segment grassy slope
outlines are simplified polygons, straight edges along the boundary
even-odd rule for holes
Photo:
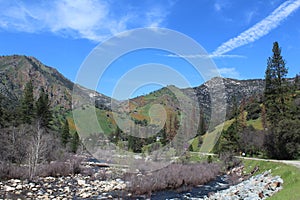
[[[256,173],[260,173],[266,171],[270,169],[272,170],[272,175],[276,176],[277,175],[281,177],[284,181],[282,190],[273,196],[267,199],[274,200],[280,200],[284,199],[291,200],[296,200],[300,199],[300,169],[296,168],[296,167],[280,163],[269,162],[267,161],[245,160],[244,159],[245,169],[248,174],[255,166],[259,166],[260,171]]]
[[[73,118],[73,113],[69,113],[67,117],[69,122],[70,130],[71,132],[75,132],[76,128],[83,130],[86,130],[87,134],[98,133],[99,133],[99,129],[100,131],[98,124],[101,128],[103,133],[107,134],[112,133],[115,129],[115,124],[113,120],[112,121],[112,116],[111,112],[103,110],[97,109],[96,107],[96,113],[97,119],[95,119],[93,114],[94,108],[90,107],[84,110],[80,109],[79,109],[72,111],[77,115],[75,116],[79,116],[80,122],[82,118],[83,123],[76,124],[76,126],[75,126]]]
[[[214,145],[215,140],[214,140],[222,130],[222,125],[217,125],[214,130],[210,132],[205,134],[202,138],[204,142],[202,145],[201,149],[198,148],[199,138],[198,138],[199,136],[192,140],[191,143],[194,151],[209,152],[212,150],[212,146]],[[262,122],[260,116],[258,119],[252,120],[248,120],[247,123],[248,126],[251,125],[257,130],[263,130]],[[224,122],[223,130],[227,130],[229,126],[233,123],[234,120],[232,119]]]
[[[233,123],[234,120],[232,119],[233,120],[228,120],[224,122],[224,125],[219,125],[215,127],[215,129],[211,132],[207,133],[203,136],[199,136],[192,140],[192,143],[193,151],[208,152],[210,152],[212,149],[215,143],[215,138],[217,138],[220,133],[221,133],[222,129],[227,130],[229,126]],[[202,137],[203,141],[203,143],[200,149],[199,148],[198,146],[199,142],[199,137]]]

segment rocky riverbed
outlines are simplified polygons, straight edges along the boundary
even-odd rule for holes
[[[246,200],[265,199],[271,196],[275,193],[282,189],[283,180],[278,176],[274,176],[274,178],[271,174],[271,170],[270,170],[255,176],[250,177],[249,179],[244,181],[225,190],[220,191],[205,197],[202,199],[209,200],[237,200],[241,199]]]
[[[13,179],[0,182],[0,199],[86,199],[131,199],[132,197],[130,193],[124,192],[126,187],[126,183],[120,179],[122,171],[121,169],[104,168],[106,169],[101,169],[92,175],[83,175],[79,174],[62,177],[40,177],[30,181],[26,180]],[[230,186],[230,174],[218,177],[216,180],[203,186],[195,187],[186,192],[177,193],[176,191],[166,191],[155,193],[151,196],[151,199],[194,199],[217,200],[222,199],[226,200],[237,199],[243,199],[247,200],[258,199],[264,199],[271,196],[282,188],[283,181],[280,177],[271,175],[271,170],[258,175],[250,177],[243,177],[242,172],[243,168],[238,168],[233,172],[241,182],[238,184]],[[146,199],[150,197],[139,196],[134,199]]]
[[[27,198],[34,199],[80,199],[99,198],[97,199],[106,198],[112,198],[109,193],[109,192],[117,190],[119,191],[123,190],[126,186],[125,182],[118,178],[114,180],[113,179],[101,180],[97,179],[95,175],[91,176],[85,176],[80,174],[63,177],[41,177],[30,181],[26,180],[13,179],[5,181],[0,182],[0,198],[9,199],[23,199]],[[106,177],[110,173],[114,173],[111,171],[107,171]]]

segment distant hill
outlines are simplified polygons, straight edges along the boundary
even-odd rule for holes
[[[111,99],[108,97],[99,93],[87,89],[80,86],[76,85],[72,82],[66,78],[54,68],[45,65],[33,57],[24,56],[16,55],[11,56],[0,56],[0,92],[1,96],[7,100],[10,104],[14,104],[21,96],[25,86],[27,82],[32,81],[34,88],[34,96],[37,97],[40,91],[40,89],[42,86],[49,95],[50,101],[52,107],[57,107],[65,111],[71,109],[72,105],[72,92],[74,85],[82,94],[78,96],[73,96],[74,103],[81,98],[91,98],[91,92],[93,97],[91,100],[96,100],[98,105],[101,107],[109,106]]]
[[[28,81],[32,80],[34,88],[34,95],[37,96],[41,87],[43,87],[49,95],[52,107],[59,106],[67,110],[71,109],[72,99],[71,97],[74,83],[66,78],[54,68],[45,65],[33,57],[14,55],[11,56],[0,56],[0,94],[6,98],[12,103],[21,97],[25,85]],[[233,101],[232,97],[235,97],[239,103],[242,99],[262,95],[264,88],[264,79],[240,80],[225,78],[214,78],[199,86],[193,88],[179,89],[183,92],[189,95],[196,95],[202,108],[209,110],[210,101],[209,88],[218,88],[220,83],[223,83],[225,87],[225,97],[230,108]],[[130,101],[133,107],[142,107],[149,103],[157,102],[168,104],[169,107],[174,107],[176,103],[172,103],[171,99],[175,100],[170,88],[166,87],[159,90],[151,92],[150,94],[134,98]],[[110,107],[111,98],[97,92],[75,85],[82,92],[82,96],[93,98],[96,102],[97,107]],[[173,86],[168,86],[171,87],[177,87]]]
[[[238,105],[242,100],[246,101],[250,98],[261,98],[263,94],[265,85],[265,81],[263,79],[241,80],[226,78],[216,77],[212,79],[197,87],[191,88],[179,89],[186,95],[193,98],[198,99],[199,105],[208,116],[211,110],[211,98],[210,91],[218,91],[218,89],[224,89],[224,94],[220,95],[220,98],[224,98],[227,104],[227,107],[223,107],[226,105],[218,105],[220,108],[217,109],[227,109],[228,113],[231,109],[235,98]],[[131,99],[131,106],[137,110],[139,110],[143,107],[150,107],[146,105],[149,104],[158,103],[162,104],[167,105],[168,109],[175,111],[178,110],[178,102],[174,94],[172,94],[172,87],[177,88],[174,86],[168,86],[156,91],[154,91],[146,95],[141,96]]]

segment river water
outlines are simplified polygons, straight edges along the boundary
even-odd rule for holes
[[[202,198],[212,192],[214,192],[222,190],[229,188],[228,178],[225,174],[224,176],[220,176],[216,177],[216,179],[210,182],[205,185],[203,185],[191,188],[189,191],[182,192],[178,192],[173,190],[169,191],[162,191],[154,193],[151,197],[151,199],[155,200],[168,199],[183,199],[198,198]]]

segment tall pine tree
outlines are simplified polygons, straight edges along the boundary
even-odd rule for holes
[[[71,151],[74,153],[76,153],[80,144],[80,140],[79,136],[77,132],[75,132],[72,137],[71,142]]]
[[[286,63],[281,55],[281,49],[279,46],[278,42],[274,42],[272,51],[273,55],[268,58],[267,64],[267,68],[265,74],[265,90],[264,95],[268,121],[272,124],[277,124],[279,120],[283,118],[286,110],[286,104],[285,99],[287,95],[288,91],[287,82],[285,78],[288,72],[288,70],[285,65]]]
[[[32,123],[35,116],[35,108],[33,90],[33,86],[32,81],[29,81],[25,86],[25,87],[22,99],[21,100],[21,118],[23,123],[31,124]]]
[[[285,62],[281,55],[281,50],[277,42],[274,42],[272,51],[273,51],[272,57],[269,57],[265,76],[266,80],[265,93],[265,100],[266,114],[268,122],[269,128],[268,126],[269,133],[266,140],[266,147],[268,156],[273,158],[280,159],[294,159],[300,156],[300,136],[299,132],[300,128],[299,123],[300,121],[296,117],[295,111],[293,109],[293,102],[291,98],[293,90],[293,86],[288,84],[285,78],[288,72],[287,68],[285,66]]]
[[[52,114],[50,108],[50,104],[49,100],[48,95],[45,91],[44,88],[41,88],[40,94],[38,99],[36,103],[36,112],[38,120],[40,120],[43,127],[49,127],[49,124],[52,118]]]
[[[61,137],[61,141],[63,146],[66,147],[66,144],[70,141],[71,137],[70,133],[68,120],[66,119],[62,129]]]

